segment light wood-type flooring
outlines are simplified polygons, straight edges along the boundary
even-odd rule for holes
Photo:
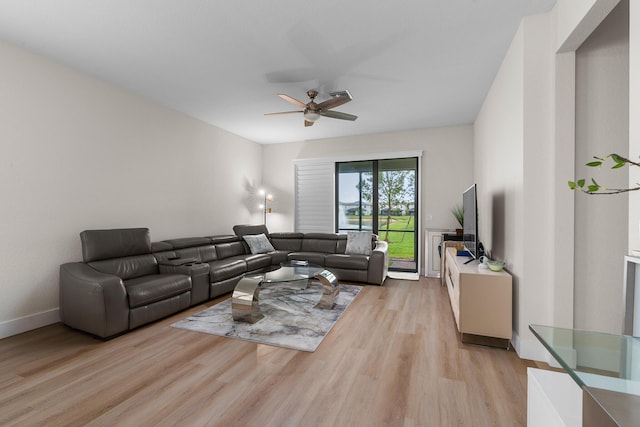
[[[169,324],[206,308],[201,305],[106,342],[57,324],[0,340],[0,426],[88,426],[496,426],[526,425],[526,367],[535,363],[519,359],[514,351],[462,344],[457,334],[446,291],[438,280],[421,277],[419,282],[387,279],[384,287],[366,286],[313,354],[172,328]]]

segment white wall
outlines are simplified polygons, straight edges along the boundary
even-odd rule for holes
[[[637,119],[640,117],[640,4],[636,1],[630,1],[630,5],[629,18],[630,22],[629,47],[629,153],[630,159],[640,159],[640,120]],[[640,249],[640,195],[635,193],[629,197],[629,228],[629,249]],[[632,187],[640,183],[640,168],[635,168],[629,169],[629,181],[628,185]]]
[[[454,206],[462,203],[462,192],[473,183],[473,126],[461,126],[429,129],[302,142],[265,145],[263,149],[264,161],[263,167],[265,184],[272,189],[275,199],[273,204],[274,212],[267,221],[270,231],[288,231],[294,228],[294,160],[299,159],[328,158],[346,158],[359,155],[369,155],[373,157],[378,153],[384,153],[423,150],[420,187],[422,204],[420,218],[420,232],[427,228],[456,228],[456,222],[449,210]]]
[[[152,240],[201,235],[229,234],[234,223],[259,221],[251,192],[260,182],[262,174],[262,146],[181,114],[5,43],[0,43],[0,139],[2,151],[0,158],[0,224],[2,272],[0,280],[0,338],[58,320],[58,268],[61,263],[82,260],[78,233],[85,229],[128,227],[150,227]]]
[[[554,11],[556,18],[556,26],[555,30],[556,38],[556,46],[559,52],[575,51],[602,21],[618,3],[621,0],[558,0]]]
[[[523,148],[523,50],[524,31],[522,26],[516,34],[506,55],[489,93],[475,122],[475,154],[474,165],[475,175],[478,186],[479,235],[489,257],[506,260],[507,268],[511,270],[522,262],[513,258],[519,254],[515,247],[522,239],[522,226]]]
[[[526,18],[522,23],[525,31],[524,72],[524,156],[523,229],[522,252],[524,261],[522,271],[522,290],[518,302],[520,308],[517,323],[517,346],[523,354],[532,354],[539,349],[528,328],[531,323],[555,324],[554,311],[554,288],[553,284],[554,272],[552,268],[558,252],[564,251],[563,246],[554,246],[554,218],[558,208],[553,202],[554,191],[564,192],[566,198],[572,195],[566,186],[566,182],[558,183],[555,174],[551,173],[554,164],[553,91],[554,82],[553,49],[554,42],[553,15],[549,13]]]
[[[612,153],[629,156],[629,40],[628,33],[629,5],[627,1],[621,1],[576,52],[576,124],[575,162],[577,178],[595,178],[597,182],[610,188],[625,188],[628,184],[628,167],[613,171],[609,168],[613,164],[610,160],[601,168],[587,168],[584,163],[592,161],[594,155],[603,156]],[[613,333],[620,333],[623,308],[622,304],[621,285],[624,281],[623,272],[623,258],[628,252],[628,194],[612,196],[590,196],[578,193],[575,198],[575,328]]]
[[[544,354],[535,344],[527,327],[532,323],[551,324],[553,305],[548,303],[553,291],[552,278],[553,248],[553,207],[549,200],[552,194],[553,182],[551,175],[545,170],[553,163],[552,104],[551,90],[553,83],[552,60],[553,32],[551,14],[544,14],[524,19],[505,57],[495,80],[475,122],[475,139],[476,151],[475,168],[479,189],[480,236],[492,258],[504,259],[513,278],[514,302],[513,311],[514,345],[520,357],[541,358]]]
[[[489,206],[493,223],[481,222],[482,237],[497,254],[506,258],[514,278],[515,291],[514,304],[514,346],[522,358],[544,360],[546,354],[527,329],[529,324],[537,323],[573,328],[573,277],[574,243],[573,194],[567,190],[566,181],[574,178],[574,160],[575,51],[616,5],[619,0],[598,0],[590,1],[558,0],[556,8],[548,14],[525,18],[475,122],[476,175],[485,209]],[[631,3],[631,36],[640,26],[639,13]],[[631,74],[630,105],[637,105],[639,95]],[[603,329],[611,317],[611,312],[606,320],[603,315],[597,315],[594,322]],[[634,42],[630,48],[634,58]],[[612,278],[621,287],[622,282]]]

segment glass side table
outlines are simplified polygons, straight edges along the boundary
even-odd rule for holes
[[[530,325],[529,328],[538,339],[583,391],[583,425],[614,426],[640,426],[640,338],[626,335],[618,335],[537,325]]]

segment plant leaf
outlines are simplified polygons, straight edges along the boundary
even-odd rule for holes
[[[600,188],[600,186],[596,184],[597,185],[589,185],[587,188],[589,193],[590,192],[595,192],[599,190]]]
[[[587,165],[586,166],[592,167],[596,167],[601,166],[602,162],[603,161],[593,161],[585,164]]]
[[[578,180],[577,184],[579,188],[580,188],[584,187],[585,183],[585,180],[583,179],[579,179],[581,180]]]
[[[610,154],[611,159],[616,163],[625,163],[625,159],[620,156],[616,154]]]
[[[612,167],[611,169],[617,169],[625,166],[625,163],[623,162],[621,163],[617,163],[613,166]]]
[[[571,190],[574,190],[578,187],[576,187],[576,183],[572,181],[568,181],[568,185]]]

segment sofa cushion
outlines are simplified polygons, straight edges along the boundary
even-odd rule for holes
[[[243,243],[238,241],[239,242],[224,243],[215,245],[217,253],[217,258],[222,259],[231,257],[241,255],[247,254],[243,245]]]
[[[251,255],[245,255],[244,259],[247,264],[247,271],[251,272],[251,271],[263,269],[272,265],[271,255],[267,254],[253,254]]]
[[[337,235],[328,233],[307,233],[303,239],[301,248],[301,252],[313,252],[332,253],[336,253],[337,245]]]
[[[156,259],[152,254],[143,255],[118,258],[89,262],[88,265],[97,270],[103,273],[117,276],[124,280],[133,279],[139,277],[155,274],[159,272]]]
[[[128,280],[124,281],[124,285],[127,291],[130,308],[139,307],[169,298],[191,290],[191,281],[189,276],[180,274],[157,274]]]
[[[347,234],[347,242],[345,252],[345,254],[352,255],[350,254],[361,255],[370,255],[372,251],[372,237],[373,235],[371,231],[349,231]]]
[[[209,262],[210,268],[210,282],[218,282],[241,275],[247,272],[247,264],[244,259],[236,258],[228,258],[226,259],[222,259]]]
[[[173,247],[170,243],[162,241],[160,242],[152,242],[151,245],[151,250],[153,253],[160,252],[165,252],[174,250],[173,249]]]
[[[176,255],[182,258],[194,258],[200,262],[208,262],[217,259],[217,251],[214,245],[207,245],[187,248],[179,249],[175,251]]]
[[[328,254],[325,258],[325,266],[330,269],[333,267],[336,268],[347,269],[364,270],[368,270],[369,257],[362,255]]]
[[[247,235],[251,235],[264,234],[269,236],[269,232],[265,224],[260,224],[258,225],[237,225],[233,226],[233,230],[236,235],[240,237]]]
[[[212,244],[217,245],[217,244],[235,242],[240,241],[240,237],[233,235],[215,235],[214,236],[210,236],[206,237],[209,238]]]
[[[279,250],[293,252],[297,252],[301,251],[302,241],[304,237],[304,233],[298,233],[292,232],[290,233],[271,233],[270,238],[272,244],[276,250]]]
[[[284,263],[288,261],[288,257],[287,257],[290,252],[286,251],[277,250],[270,253],[269,254],[270,258],[271,256],[271,261],[272,265],[278,265],[282,263]]]
[[[118,258],[151,253],[151,242],[148,228],[133,228],[131,229],[86,230],[80,233],[82,247],[83,261],[87,262],[114,258]]]
[[[336,253],[340,254],[344,254],[346,249],[347,239],[347,234],[342,233],[337,235],[337,244]]]
[[[167,240],[163,241],[171,244],[173,249],[178,249],[199,246],[207,245],[211,243],[210,239],[206,237],[190,237],[186,238],[180,238]]]
[[[249,247],[251,254],[263,254],[271,252],[275,250],[265,234],[264,233],[256,235],[245,235],[242,237],[246,242]]]
[[[287,259],[291,261],[292,260],[300,260],[307,261],[314,264],[322,266],[326,265],[325,264],[325,258],[326,254],[318,252],[292,252],[294,253],[289,253]]]

